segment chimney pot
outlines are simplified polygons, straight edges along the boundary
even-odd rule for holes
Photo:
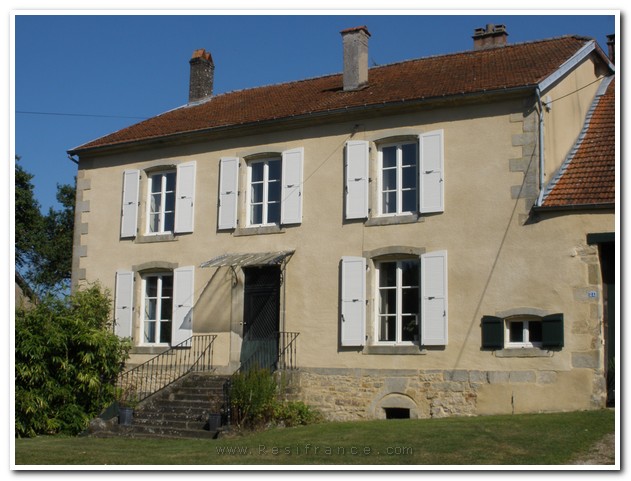
[[[340,32],[343,39],[343,60],[344,64],[343,77],[343,89],[346,91],[358,90],[366,85],[368,81],[368,40],[370,34],[366,26],[361,26],[344,30]]]
[[[610,59],[612,64],[615,64],[615,34],[608,34],[607,37],[608,54],[609,58]]]
[[[190,60],[189,59],[190,69],[189,94],[189,103],[195,102],[212,96],[214,79],[214,63],[211,54],[204,49],[199,49],[194,51]]]
[[[473,37],[474,43],[474,50],[497,47],[506,45],[508,33],[507,33],[505,25],[501,24],[496,25],[494,24],[487,24],[486,27],[475,28]]]

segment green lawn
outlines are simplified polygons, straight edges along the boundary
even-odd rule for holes
[[[21,465],[295,465],[308,464],[359,465],[377,464],[394,465],[562,465],[588,451],[591,445],[607,434],[615,431],[615,413],[611,410],[581,412],[412,420],[391,420],[318,424],[302,427],[270,430],[237,437],[214,440],[153,440],[124,438],[48,437],[15,440],[15,465]]]

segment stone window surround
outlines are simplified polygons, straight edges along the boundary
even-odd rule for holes
[[[538,347],[506,347],[503,349],[494,351],[495,357],[502,358],[516,358],[539,357],[553,357],[553,351],[548,350]],[[553,314],[552,311],[529,307],[522,307],[501,311],[496,311],[495,316],[504,320],[514,317],[533,317],[542,318],[545,316]]]

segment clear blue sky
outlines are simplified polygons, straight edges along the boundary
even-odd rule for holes
[[[341,30],[365,24],[371,33],[369,48],[370,64],[380,64],[471,49],[473,30],[489,23],[506,24],[511,44],[574,33],[594,37],[606,53],[606,35],[615,32],[615,16],[598,14],[574,15],[569,10],[560,15],[547,15],[545,11],[527,15],[478,14],[430,15],[420,10],[414,15],[292,15],[194,15],[91,15],[15,15],[15,139],[14,150],[24,168],[33,174],[36,195],[44,211],[55,204],[56,184],[72,183],[77,166],[67,158],[66,150],[186,103],[188,94],[189,60],[194,49],[204,48],[211,52],[215,63],[215,94],[340,72],[342,67]]]

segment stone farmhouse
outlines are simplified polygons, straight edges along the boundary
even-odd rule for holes
[[[200,48],[190,58],[189,103],[68,151],[78,160],[73,287],[98,280],[114,294],[115,331],[134,340],[129,367],[170,350],[190,348],[196,335],[213,334],[212,361],[216,373],[227,375],[254,359],[278,370],[291,369],[295,395],[331,419],[410,418],[596,409],[613,399],[612,368],[615,357],[615,203],[616,114],[613,35],[606,54],[595,40],[576,35],[510,44],[505,25],[489,25],[475,30],[471,50],[368,68],[369,29],[363,26],[342,31],[343,73],[215,95],[213,91],[214,62],[210,53]]]

